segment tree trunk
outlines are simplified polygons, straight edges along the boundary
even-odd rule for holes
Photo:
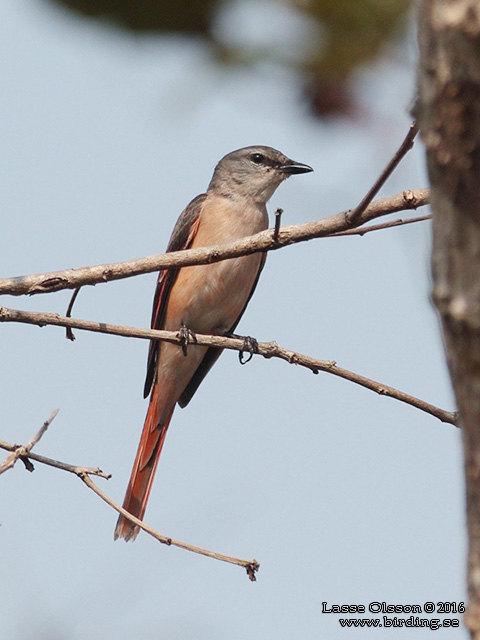
[[[464,449],[468,537],[468,587],[469,603],[464,618],[473,639],[480,640],[480,3],[476,0],[418,0],[418,14],[420,57],[418,77],[419,89],[419,103],[418,112],[421,134],[426,147],[428,168],[432,188],[433,232],[432,270],[434,283],[433,298],[441,317],[448,364],[460,415]]]

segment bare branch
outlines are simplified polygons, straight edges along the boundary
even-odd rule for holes
[[[52,422],[57,415],[60,409],[55,409],[50,416],[44,423],[38,432],[33,437],[25,447],[25,452],[28,453],[40,440],[45,433]]]
[[[34,469],[33,465],[28,462],[28,458],[33,457],[30,453],[31,449],[37,444],[48,428],[58,413],[59,409],[55,409],[39,430],[29,442],[27,445],[12,445],[12,448],[1,447],[11,452],[0,466],[0,475],[5,471],[13,467],[18,459],[22,459],[28,471],[33,471]]]
[[[279,233],[280,231],[281,217],[283,213],[283,209],[279,208],[278,207],[274,213],[275,220],[275,224],[273,234],[273,238],[274,242],[278,242]]]
[[[110,479],[111,475],[104,472],[98,468],[90,468],[71,465],[63,462],[34,453],[30,451],[28,453],[24,454],[25,458],[65,471],[79,475],[80,473],[84,473],[97,476],[106,479]],[[1,440],[0,441],[0,448],[9,451],[14,452],[24,447]]]
[[[332,235],[350,229],[352,225],[348,218],[349,210],[324,219],[280,228],[276,240],[270,230],[220,246],[199,248],[159,255],[128,261],[26,276],[0,279],[0,294],[19,295],[30,295],[57,291],[102,283],[166,269],[199,264],[207,264],[238,256],[278,249],[284,246],[313,239]],[[389,214],[424,206],[429,202],[429,189],[407,190],[394,196],[379,199],[369,205],[355,221],[354,227],[360,226],[373,219]]]
[[[13,466],[18,458],[32,459],[44,464],[75,474],[93,491],[110,506],[130,520],[160,542],[169,546],[175,546],[186,550],[245,568],[251,581],[255,581],[255,574],[259,568],[257,560],[246,560],[218,553],[165,536],[139,520],[117,504],[102,491],[91,479],[89,475],[95,475],[109,480],[112,476],[98,469],[76,466],[58,461],[31,453],[29,449],[36,444],[48,427],[58,412],[56,409],[40,430],[26,446],[20,446],[0,440],[0,448],[12,452],[0,467],[0,473]]]
[[[399,219],[384,223],[355,229],[352,229],[334,234],[328,237],[333,237],[357,235],[362,236],[369,232],[402,226],[433,219],[431,214],[408,219]]]
[[[244,567],[251,581],[256,581],[255,573],[259,568],[259,563],[255,560],[245,560],[215,552],[180,541],[164,535],[158,532],[131,514],[111,499],[102,491],[95,484],[87,474],[80,475],[83,482],[103,500],[114,509],[163,544],[170,546],[174,546],[202,555],[218,560]]]
[[[279,358],[287,362],[305,367],[316,373],[324,371],[358,384],[379,394],[384,395],[408,404],[426,412],[444,422],[456,425],[457,421],[457,413],[444,410],[394,388],[375,381],[337,366],[335,362],[320,360],[288,350],[279,346],[274,342],[259,342],[256,352],[266,358]],[[67,327],[133,338],[162,340],[181,345],[186,341],[178,332],[148,329],[141,329],[98,322],[68,318],[52,313],[29,312],[0,307],[0,322],[17,322],[42,326],[49,325]],[[207,346],[213,346],[240,351],[245,350],[245,340],[241,338],[195,334],[195,344]],[[188,335],[187,340],[193,344],[193,339]]]
[[[413,121],[405,138],[402,143],[378,178],[362,200],[354,210],[348,214],[348,221],[350,225],[354,225],[361,216],[378,192],[409,150],[413,147],[414,140],[418,132],[418,126],[415,120]]]
[[[76,299],[80,291],[80,287],[77,287],[74,291],[71,297],[66,313],[66,317],[71,317],[71,313]],[[75,338],[75,337],[71,329],[72,328],[67,328],[66,331],[66,338],[74,342]]]

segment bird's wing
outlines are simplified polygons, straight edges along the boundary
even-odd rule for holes
[[[206,197],[206,193],[195,197],[180,215],[173,230],[166,252],[184,250],[190,247],[197,232],[200,212]],[[151,324],[151,329],[162,329],[169,296],[174,283],[177,277],[179,269],[164,269],[159,272],[153,305]],[[149,395],[155,376],[159,347],[159,342],[151,340],[150,343],[147,364],[147,370],[144,391],[144,398]]]
[[[222,352],[223,348],[213,347],[209,347],[205,355],[190,381],[177,402],[183,408],[188,404],[206,375],[212,367]],[[260,274],[264,266],[266,258],[266,252],[262,257],[257,276],[251,290],[244,307],[231,328],[228,333],[233,333],[241,318],[256,288]]]

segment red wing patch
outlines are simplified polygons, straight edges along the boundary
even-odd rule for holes
[[[205,194],[194,199],[181,215],[176,225],[166,252],[184,250],[190,248],[197,233],[200,219],[199,215],[205,198]],[[178,275],[179,269],[165,269],[159,272],[152,311],[151,329],[162,329],[169,297],[172,288]],[[158,340],[150,342],[147,364],[147,370],[144,391],[144,398],[149,395],[155,377],[159,348]]]

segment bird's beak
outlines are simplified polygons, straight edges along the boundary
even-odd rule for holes
[[[313,168],[306,164],[300,163],[293,161],[289,161],[289,163],[284,165],[280,167],[281,171],[289,175],[300,174],[314,171]]]

